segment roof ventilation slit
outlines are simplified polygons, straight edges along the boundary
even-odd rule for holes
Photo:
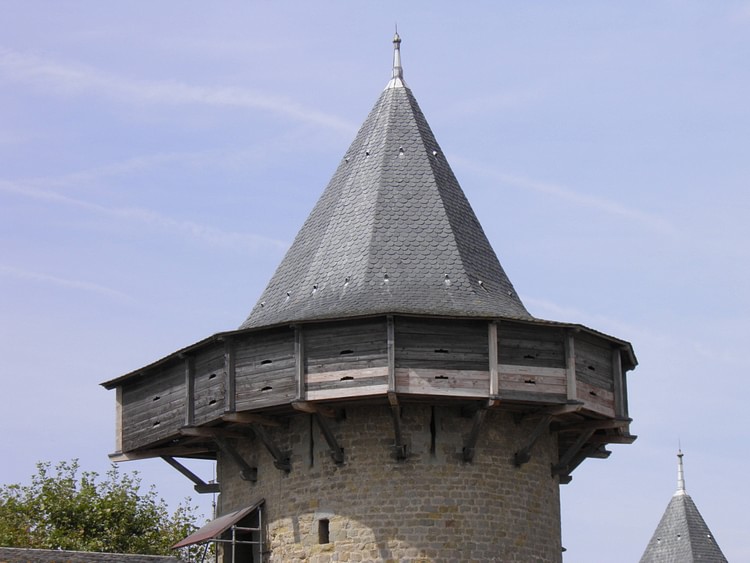
[[[389,276],[386,272],[386,274],[384,274],[383,281],[386,283],[390,282],[389,281]]]

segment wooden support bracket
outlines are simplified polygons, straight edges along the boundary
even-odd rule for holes
[[[220,485],[217,483],[207,483],[171,456],[159,456],[166,462],[193,482],[195,491],[201,494],[204,493],[220,493]]]
[[[407,458],[408,454],[408,448],[403,438],[401,423],[401,408],[399,404],[398,398],[395,393],[389,392],[388,395],[394,426],[394,434],[395,438],[394,443],[395,455],[397,460],[403,460]]]
[[[548,430],[550,424],[554,418],[560,416],[578,412],[582,409],[583,403],[579,401],[567,401],[569,403],[552,407],[533,413],[536,416],[541,416],[530,436],[525,446],[516,452],[514,456],[514,462],[516,467],[520,467],[531,460],[531,451],[535,443],[543,433]]]
[[[466,462],[471,462],[475,455],[476,444],[478,440],[480,429],[487,412],[487,407],[481,407],[474,413],[472,427],[470,432],[466,439],[463,449],[463,460]]]
[[[572,471],[570,467],[573,460],[579,454],[586,443],[596,430],[594,429],[589,429],[583,431],[572,445],[567,450],[559,460],[558,463],[552,466],[552,475],[558,475],[568,474]]]
[[[315,411],[314,415],[320,429],[324,436],[329,447],[331,456],[337,465],[342,465],[344,462],[344,451],[339,445],[331,429],[327,420],[319,413]]]
[[[528,439],[526,445],[514,454],[514,463],[516,467],[520,467],[531,459],[531,450],[536,442],[543,432],[547,431],[553,416],[552,414],[546,413],[540,418]]]
[[[253,467],[249,464],[245,460],[228,440],[222,437],[216,436],[214,439],[217,445],[222,452],[232,458],[236,464],[240,467],[240,476],[244,481],[257,482],[257,467]]]
[[[291,471],[290,457],[287,453],[283,453],[269,437],[264,427],[259,424],[253,424],[252,428],[257,437],[259,438],[274,459],[274,466],[278,469],[285,471],[287,473]]]

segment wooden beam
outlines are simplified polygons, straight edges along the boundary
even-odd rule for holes
[[[403,460],[407,458],[408,452],[408,448],[404,441],[403,436],[401,422],[401,408],[399,404],[398,399],[395,393],[388,393],[389,400],[391,405],[391,411],[394,427],[394,446],[396,458],[398,460]]]
[[[304,346],[304,334],[301,326],[294,326],[295,338],[295,347],[294,351],[295,357],[295,369],[296,391],[296,401],[302,401],[306,400],[305,385]]]
[[[558,432],[577,432],[591,429],[595,430],[610,429],[615,429],[627,427],[631,421],[630,419],[611,420],[603,419],[601,420],[590,420],[566,424],[561,424],[554,429]]]
[[[262,425],[258,424],[254,424],[252,427],[253,431],[261,441],[274,459],[274,466],[278,469],[282,470],[288,473],[291,471],[290,457],[288,453],[283,453],[270,438]]]
[[[308,401],[293,401],[291,405],[295,410],[309,414],[319,414],[325,417],[336,419],[338,418],[338,413],[334,408]]]
[[[463,452],[463,460],[466,462],[472,462],[476,452],[476,445],[481,427],[487,412],[486,408],[482,407],[475,412],[473,417],[472,428],[464,443]]]
[[[339,445],[326,419],[321,414],[316,412],[314,415],[320,429],[324,436],[329,447],[331,456],[337,465],[342,465],[344,462],[344,451]]]
[[[496,397],[499,393],[498,365],[499,363],[498,352],[498,323],[492,320],[488,325],[488,340],[489,362],[490,381],[489,390],[489,396],[492,398]]]
[[[397,390],[396,383],[395,352],[395,325],[393,316],[389,315],[387,318],[387,366],[388,370],[387,374],[388,388],[388,395],[390,400],[392,393],[394,397]],[[392,407],[394,404],[392,401],[391,403]]]
[[[257,481],[257,467],[253,467],[248,463],[244,459],[229,441],[222,437],[217,436],[213,439],[222,452],[233,459],[236,464],[240,467],[240,476],[243,480],[253,482]]]
[[[193,357],[187,354],[184,359],[185,365],[185,420],[184,424],[191,427],[194,423],[195,397],[194,386],[195,388],[195,363]]]
[[[158,448],[150,450],[141,450],[129,452],[116,452],[109,454],[110,460],[115,463],[129,461],[158,458],[164,455],[186,457],[209,458],[215,459],[215,449],[210,449],[204,445],[199,446],[177,446]]]
[[[531,459],[531,451],[535,443],[544,432],[548,430],[553,415],[549,413],[545,413],[539,420],[526,441],[526,445],[519,450],[514,455],[514,463],[516,467],[520,467]]]
[[[194,483],[194,489],[199,493],[219,493],[220,491],[219,483],[207,483],[171,456],[161,456],[162,459],[189,479]]]
[[[236,409],[236,360],[235,345],[233,339],[227,336],[224,342],[224,363],[225,391],[224,412],[234,412]]]
[[[213,439],[217,437],[232,438],[247,438],[249,437],[247,433],[235,428],[215,427],[184,427],[180,429],[180,434],[184,436],[189,436]]]
[[[263,426],[276,427],[282,426],[282,423],[276,418],[270,416],[247,412],[234,412],[230,413],[227,413],[222,416],[222,420],[228,422],[250,424],[258,424]]]
[[[577,388],[576,367],[575,350],[574,333],[568,329],[565,334],[565,351],[566,373],[566,378],[567,396],[568,400],[577,400]]]

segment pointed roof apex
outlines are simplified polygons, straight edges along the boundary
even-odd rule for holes
[[[685,495],[686,493],[684,474],[683,463],[683,454],[680,448],[677,455],[678,459],[678,486],[675,495]]]
[[[393,60],[392,78],[387,84],[386,89],[395,88],[404,88],[406,85],[403,79],[403,69],[401,65],[400,47],[401,39],[396,28],[393,40],[394,49]]]
[[[639,563],[661,563],[669,561],[678,561],[682,563],[727,563],[727,560],[691,497],[686,493],[682,460],[684,454],[678,449],[678,490],[672,497],[658,525],[641,558]]]

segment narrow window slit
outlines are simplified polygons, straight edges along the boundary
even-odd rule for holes
[[[318,522],[318,528],[319,544],[326,544],[330,543],[330,524],[329,519],[320,519]]]

